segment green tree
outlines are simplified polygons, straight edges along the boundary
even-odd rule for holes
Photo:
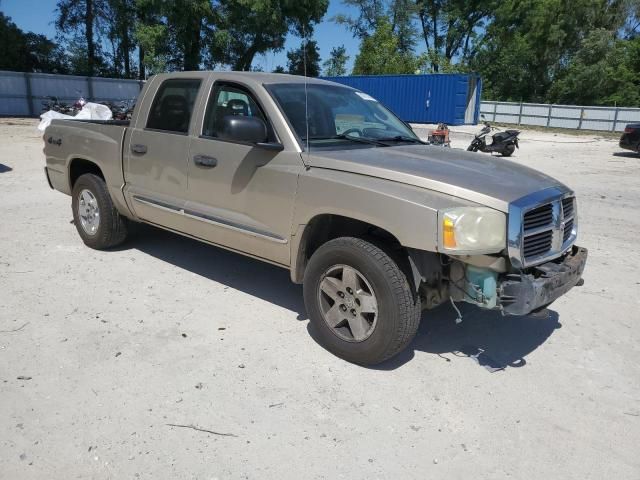
[[[294,0],[221,0],[217,10],[216,29],[210,33],[208,58],[209,64],[221,63],[230,65],[235,70],[249,70],[255,56],[270,51],[282,51],[288,32],[308,39],[313,33],[314,25],[322,19],[328,7],[328,0],[307,0],[303,2]]]
[[[24,32],[13,23],[10,18],[0,12],[0,49],[3,53],[0,57],[0,70],[8,70],[28,72],[59,73],[69,73],[69,68],[67,58],[63,49],[54,42],[41,35],[30,32]]]
[[[209,43],[209,36],[216,20],[213,5],[209,0],[175,0],[171,1],[149,0],[136,0],[137,20],[135,28],[135,37],[139,44],[141,53],[140,60],[145,69],[146,73],[156,73],[166,70],[200,70],[205,63],[204,53]]]
[[[353,17],[340,14],[332,18],[335,22],[346,25],[356,38],[363,40],[369,37],[377,30],[380,19],[384,19],[391,25],[391,29],[397,38],[398,44],[398,50],[404,54],[412,54],[416,43],[416,29],[414,23],[414,18],[416,11],[414,0],[343,0],[344,4],[355,8],[359,13],[357,17]]]
[[[463,63],[474,56],[477,43],[482,36],[480,32],[490,19],[492,13],[497,9],[503,8],[506,2],[495,0],[414,0],[417,15],[426,49],[426,59],[428,63],[428,69],[436,73],[441,71],[441,65],[448,71],[456,58]]]
[[[312,40],[304,41],[298,49],[290,50],[287,53],[287,68],[289,74],[299,75],[311,77],[318,77],[320,73],[320,57],[317,42]]]
[[[344,45],[332,48],[330,54],[330,58],[323,63],[324,71],[324,75],[332,77],[337,76],[342,76],[347,75],[346,64],[350,57],[346,53],[346,49]]]
[[[131,78],[135,76],[135,69],[133,66],[132,57],[136,47],[135,36],[135,25],[137,13],[137,9],[136,0],[107,0],[107,9],[105,23],[106,36],[111,47],[111,66],[113,75],[120,77]]]
[[[107,5],[105,0],[58,0],[55,23],[57,29],[64,35],[70,35],[75,43],[74,48],[83,50],[86,57],[86,61],[76,63],[81,70],[75,72],[91,76],[95,75],[98,64],[102,63],[101,54],[101,46],[98,40],[98,32],[101,27],[101,20],[107,16]]]
[[[348,7],[356,8],[358,12],[358,17],[353,17],[342,14],[336,15],[333,19],[336,23],[343,24],[353,33],[354,37],[362,39],[366,38],[372,34],[376,29],[378,20],[387,15],[388,4],[387,0],[343,0],[342,3]]]
[[[360,50],[355,60],[353,74],[358,75],[401,74],[415,73],[419,65],[418,60],[413,54],[400,51],[400,43],[397,35],[393,32],[391,24],[386,17],[381,17],[377,22],[377,26],[373,34],[363,39],[361,45]]]
[[[555,103],[587,105],[612,105],[634,107],[640,106],[640,37],[630,40],[616,39],[612,33],[604,29],[596,29],[589,33],[582,43],[581,47],[561,75],[551,86],[547,99]]]
[[[476,54],[470,61],[470,67],[480,72],[484,81],[484,90],[488,96],[504,100],[545,101],[551,86],[563,73],[589,33],[601,27],[614,35],[621,31],[626,19],[625,14],[625,1],[595,0],[576,0],[569,2],[562,0],[505,0],[499,9],[495,10],[491,24],[487,27],[485,36]]]

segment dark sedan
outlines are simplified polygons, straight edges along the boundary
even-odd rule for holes
[[[619,146],[624,149],[631,150],[640,153],[640,122],[635,124],[628,124],[625,129],[619,143]]]

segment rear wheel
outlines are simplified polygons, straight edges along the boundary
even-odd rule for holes
[[[511,156],[514,152],[516,147],[515,146],[514,144],[509,144],[508,146],[507,144],[502,152],[502,156],[507,157]]]
[[[87,246],[96,249],[105,249],[119,245],[127,238],[127,219],[119,214],[113,203],[109,194],[104,180],[95,174],[84,174],[75,182],[72,193],[72,207],[75,225],[79,235]]]
[[[309,316],[321,344],[331,352],[344,359],[358,364],[369,365],[380,363],[392,357],[404,349],[412,340],[418,329],[421,313],[419,297],[412,290],[405,274],[388,254],[376,245],[362,239],[343,237],[327,242],[314,253],[306,269],[304,280],[304,299]]]

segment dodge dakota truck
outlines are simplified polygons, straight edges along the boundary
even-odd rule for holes
[[[573,190],[551,177],[511,161],[488,155],[426,145],[403,121],[369,95],[355,89],[322,80],[275,74],[227,72],[180,72],[153,76],[142,89],[130,122],[54,120],[45,132],[46,178],[51,187],[71,196],[74,222],[81,240],[90,248],[107,249],[124,242],[130,222],[143,222],[289,269],[292,282],[302,283],[306,309],[320,343],[332,353],[357,364],[377,364],[405,349],[416,333],[423,311],[447,302],[466,302],[507,315],[525,315],[542,309],[580,283],[588,252],[575,244],[578,228],[578,207]]]

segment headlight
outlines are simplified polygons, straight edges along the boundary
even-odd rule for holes
[[[485,207],[462,207],[440,211],[441,242],[444,250],[456,253],[498,253],[506,247],[506,217],[504,213]]]

